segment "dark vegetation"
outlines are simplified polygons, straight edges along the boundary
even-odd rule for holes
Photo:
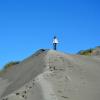
[[[100,46],[95,47],[97,48],[91,48],[86,50],[82,50],[77,53],[77,54],[82,55],[89,56],[93,55],[94,51],[98,52],[97,49],[99,49],[100,51]]]
[[[4,65],[4,67],[1,71],[0,69],[0,75],[4,73],[2,72],[5,72],[13,66],[19,64],[21,62],[19,61],[12,61]]]
[[[82,50],[77,53],[81,55],[91,56],[92,53],[94,49],[88,49],[86,50]]]
[[[20,63],[19,61],[13,61],[8,63],[4,66],[4,70],[5,70],[11,67]]]

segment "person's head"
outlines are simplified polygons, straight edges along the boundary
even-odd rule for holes
[[[54,36],[54,39],[56,39],[56,36]]]

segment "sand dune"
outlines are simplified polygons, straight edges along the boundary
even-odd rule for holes
[[[3,75],[0,79],[0,100],[100,100],[100,58],[95,56],[87,57],[88,56],[74,55],[66,54],[52,50],[39,50],[39,51],[35,53],[35,54],[21,62],[20,64],[14,66],[9,70],[5,73]]]

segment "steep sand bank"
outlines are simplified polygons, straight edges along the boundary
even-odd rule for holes
[[[21,62],[19,65],[15,66],[10,70],[1,77],[3,78],[0,78],[0,100],[100,100],[100,61],[99,57],[89,57],[78,55],[71,55],[58,52],[52,50],[48,50],[44,51],[45,50],[41,50],[39,51],[30,57]]]

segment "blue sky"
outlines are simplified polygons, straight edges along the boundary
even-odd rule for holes
[[[98,0],[0,0],[0,67],[1,69],[4,65],[4,64],[10,61],[12,61],[21,60],[32,54],[37,50],[41,48],[47,48],[52,49],[52,39],[54,35],[58,35],[56,36],[58,37],[60,42],[58,46],[58,50],[61,51],[68,53],[75,53],[81,50],[94,47],[100,45],[100,1]]]

